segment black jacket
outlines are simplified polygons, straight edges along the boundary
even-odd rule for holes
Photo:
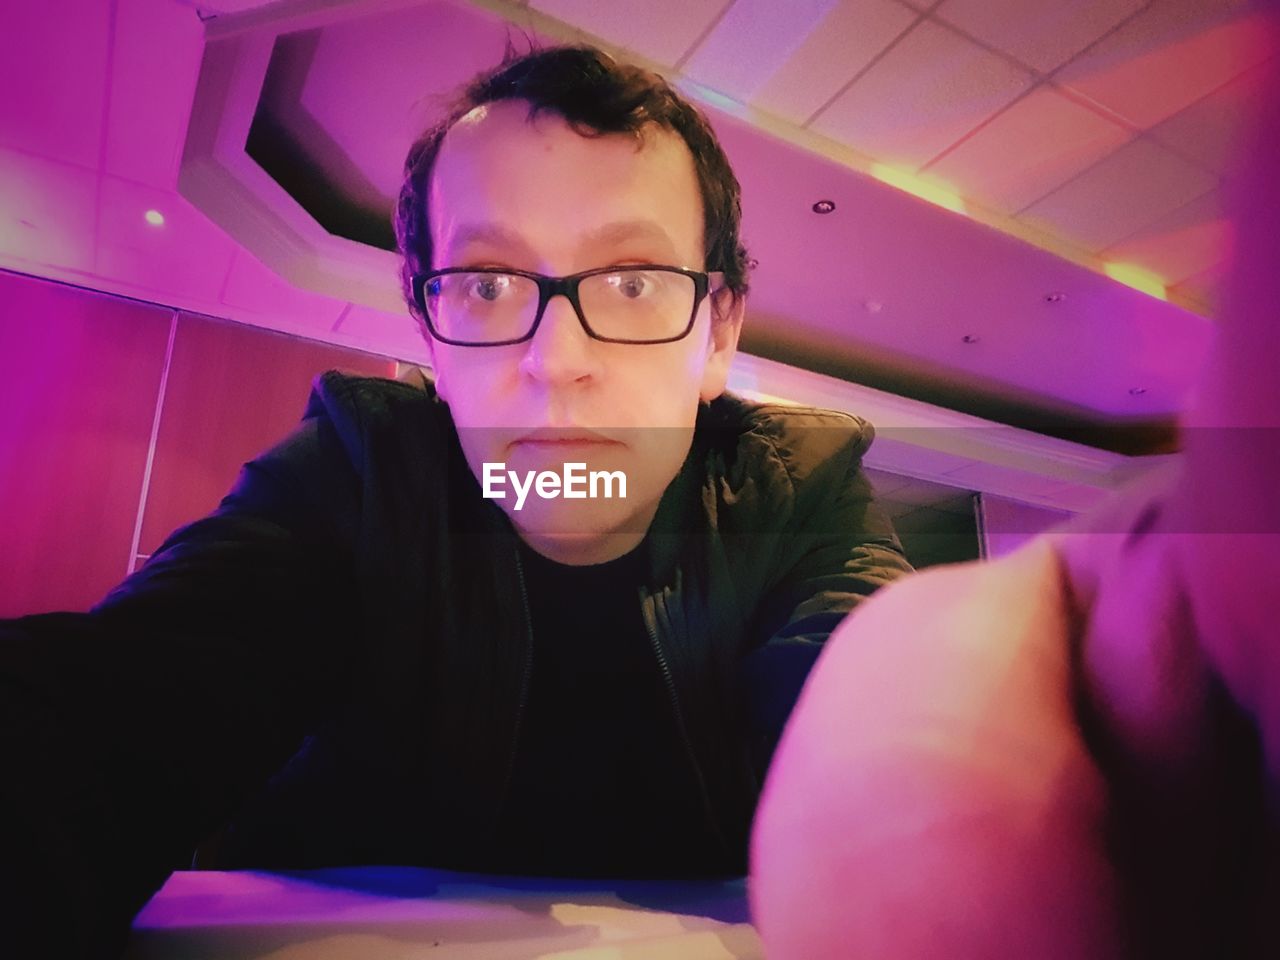
[[[247,465],[215,513],[175,532],[145,565],[88,614],[53,614],[0,623],[0,732],[4,844],[13,852],[3,866],[5,920],[34,925],[49,910],[74,944],[118,944],[131,916],[202,839],[237,818],[275,823],[290,834],[259,866],[394,862],[483,870],[496,861],[489,840],[501,811],[515,753],[531,648],[524,586],[512,526],[497,505],[485,499],[463,458],[448,412],[431,387],[330,373],[318,378],[302,424],[289,438]],[[768,756],[822,642],[842,616],[875,588],[910,569],[859,465],[873,430],[855,417],[816,409],[752,404],[727,395],[702,408],[690,454],[662,500],[648,537],[649,575],[637,596],[708,811],[724,847],[723,872],[743,872],[751,819]]]

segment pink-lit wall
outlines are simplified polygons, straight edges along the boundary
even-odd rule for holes
[[[1038,534],[1070,519],[1072,514],[985,493],[981,495],[981,517],[980,536],[983,542],[985,556],[992,559],[1007,555]]]
[[[210,511],[234,481],[239,465],[287,433],[301,416],[312,376],[330,367],[383,377],[394,375],[393,360],[0,271],[0,366],[5,399],[0,411],[0,618],[54,610],[83,610],[98,600],[176,527]]]

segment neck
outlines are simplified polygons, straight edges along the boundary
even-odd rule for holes
[[[533,551],[546,558],[565,565],[582,566],[601,564],[619,558],[637,547],[644,538],[646,530],[601,534],[542,534],[517,529],[518,536]]]

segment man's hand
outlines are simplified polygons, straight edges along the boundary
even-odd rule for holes
[[[801,698],[775,759],[755,827],[752,894],[756,917],[771,958],[1278,956],[1280,777],[1280,412],[1280,183],[1275,174],[1280,134],[1280,78],[1271,78],[1253,154],[1243,174],[1233,281],[1220,334],[1187,422],[1182,461],[1160,479],[997,562],[930,571],[881,591],[836,631]],[[1274,32],[1277,3],[1267,3]]]

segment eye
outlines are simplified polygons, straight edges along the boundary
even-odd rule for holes
[[[637,271],[627,271],[608,275],[607,279],[610,287],[614,289],[623,297],[629,299],[639,299],[653,292],[656,285],[653,275],[649,272]]]
[[[485,273],[472,275],[468,280],[466,287],[468,294],[487,302],[494,302],[500,299],[510,290],[513,280],[509,275]]]

